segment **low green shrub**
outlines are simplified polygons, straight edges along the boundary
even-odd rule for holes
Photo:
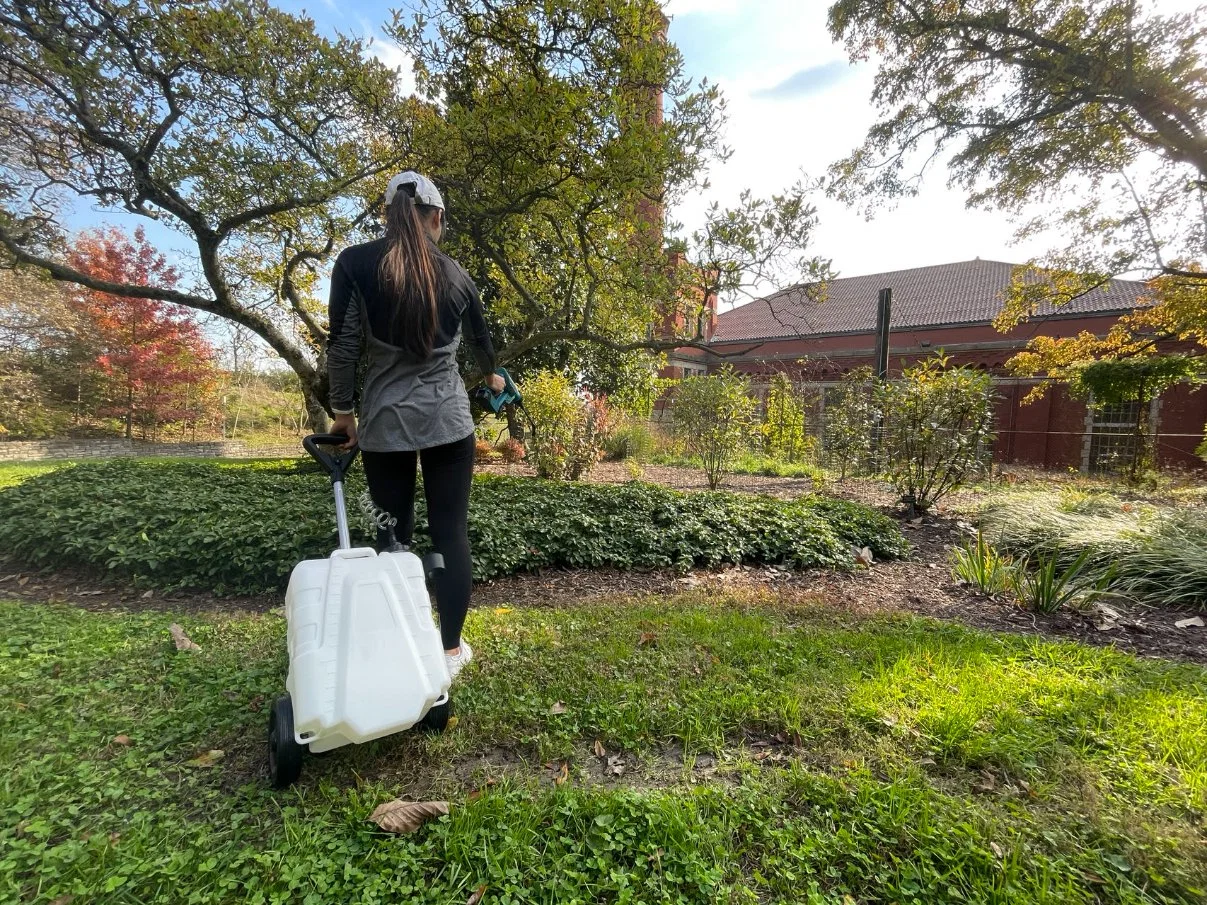
[[[826,478],[825,470],[815,464],[803,462],[790,463],[751,453],[741,455],[732,462],[730,473],[790,478],[808,478],[819,488],[824,485]],[[650,460],[651,464],[687,468],[700,469],[704,467],[702,460],[696,456],[680,454],[668,450],[654,454]]]
[[[659,446],[659,436],[647,421],[625,418],[605,441],[605,456],[613,460],[632,459],[638,462],[648,462],[657,453]]]
[[[1002,551],[1037,562],[1050,559],[1067,568],[1084,555],[1084,577],[1093,584],[1109,574],[1106,590],[1147,604],[1192,606],[1207,610],[1207,511],[1197,507],[1162,506],[1122,499],[1109,494],[1072,490],[1061,493],[1037,492],[999,495],[979,516],[984,531]]]
[[[31,479],[0,493],[0,547],[17,559],[39,565],[100,567],[143,586],[205,588],[224,593],[259,593],[283,587],[296,561],[326,555],[335,545],[335,524],[329,486],[311,462],[228,463],[108,462],[81,465]],[[601,485],[479,475],[471,499],[470,530],[476,580],[522,571],[557,566],[639,568],[706,566],[740,562],[778,563],[801,567],[841,567],[850,562],[849,548],[867,546],[881,559],[905,555],[909,548],[893,520],[860,505],[816,496],[792,501],[724,492],[684,493],[649,484]],[[364,485],[358,469],[349,477],[348,498],[356,499]],[[370,540],[366,526],[353,524],[354,543]],[[427,520],[421,494],[416,514],[421,531]]]
[[[908,556],[911,548],[894,519],[863,504],[827,496],[813,495],[800,498],[799,504],[818,514],[838,535],[848,545],[860,549],[867,547],[877,559],[900,559]]]
[[[975,541],[968,539],[963,546],[953,548],[951,552],[951,561],[953,577],[972,586],[981,593],[991,596],[1006,592],[1012,588],[1012,560],[995,550],[985,539],[983,534],[978,532]]]
[[[1068,564],[1063,566],[1058,556],[1050,554],[1039,558],[1034,564],[1025,559],[1018,564],[1013,571],[1013,581],[1015,590],[1023,607],[1034,612],[1049,614],[1064,608],[1087,604],[1096,599],[1110,582],[1112,575],[1110,571],[1102,573],[1096,580],[1092,580],[1086,568],[1090,560],[1089,551],[1085,551]]]
[[[527,458],[541,477],[571,480],[578,480],[587,474],[603,455],[605,442],[610,430],[610,412],[604,397],[582,398],[564,373],[552,370],[540,372],[526,379],[521,386],[526,408],[536,430],[529,442]]]
[[[825,470],[810,462],[788,462],[781,459],[747,454],[738,459],[732,469],[734,473],[793,478],[807,478],[812,480],[815,486],[820,487],[825,483]]]

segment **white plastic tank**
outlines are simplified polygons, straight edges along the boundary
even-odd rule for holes
[[[379,554],[368,548],[338,549],[325,559],[302,561],[292,571],[286,595],[290,663],[287,687],[291,696],[296,741],[316,753],[353,743],[362,743],[412,727],[446,694],[451,684],[439,632],[434,623],[421,560],[410,552]]]

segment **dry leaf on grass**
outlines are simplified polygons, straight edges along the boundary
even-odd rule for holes
[[[225,752],[221,749],[212,749],[187,762],[190,766],[206,768],[213,766],[224,757]]]
[[[994,791],[997,787],[996,780],[992,773],[986,771],[982,771],[980,781],[973,785],[973,790],[986,793]]]
[[[149,590],[144,593],[141,596],[142,599],[152,599],[154,595],[154,590]]]
[[[474,790],[469,793],[467,797],[467,801],[472,802],[481,797],[484,789],[492,787],[496,784],[496,780],[492,778],[486,780],[482,787]]]
[[[118,734],[111,740],[111,744],[124,747],[132,746],[133,742],[129,736],[124,734]]]
[[[602,758],[606,756],[606,750],[601,740],[597,739],[594,744],[594,752],[596,756]]]
[[[990,847],[994,854],[998,859],[1004,859],[1004,852],[1002,848],[995,842],[990,842]]]
[[[18,585],[24,587],[29,581],[29,576],[24,576],[18,579]]]
[[[488,884],[481,884],[470,896],[466,901],[466,905],[478,905],[482,900],[484,895],[488,888]]]
[[[378,806],[368,818],[385,831],[398,834],[414,833],[430,820],[449,814],[449,803],[444,801],[412,802],[397,799]]]
[[[75,896],[71,894],[66,894],[57,897],[50,902],[49,905],[69,905],[74,901]]]
[[[1175,622],[1175,626],[1180,629],[1195,627],[1200,628],[1206,627],[1202,617],[1192,617]]]
[[[554,779],[555,785],[560,786],[567,782],[569,775],[568,763],[562,763],[560,770]]]
[[[657,646],[657,635],[651,632],[645,632],[640,635],[638,643],[638,647]]]
[[[550,709],[549,713],[552,715],[561,715],[567,712],[568,708],[564,701],[557,701]]]
[[[180,625],[176,623],[172,623],[169,627],[169,632],[175,644],[177,650],[189,650],[200,651],[201,649],[196,643],[191,640]]]
[[[867,546],[856,552],[855,559],[856,564],[870,568],[874,562],[874,558],[872,552]]]

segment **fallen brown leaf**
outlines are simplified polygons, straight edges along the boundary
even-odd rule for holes
[[[856,564],[870,568],[874,562],[874,558],[872,553],[868,547],[865,547],[858,551],[855,557]]]
[[[202,649],[189,638],[182,627],[176,623],[172,623],[169,627],[169,632],[175,644],[177,650],[190,650],[199,651]]]
[[[564,701],[557,701],[550,709],[549,713],[552,715],[561,715],[567,712],[568,708]]]
[[[563,762],[559,771],[554,780],[556,786],[560,786],[568,780],[569,776],[569,772],[568,763]]]
[[[1004,859],[1004,852],[1002,848],[995,842],[990,842],[990,847],[994,854],[998,859]]]
[[[24,587],[30,580],[28,576],[23,576],[18,579],[18,585]]]
[[[154,590],[149,590],[144,593],[141,596],[142,599],[152,599],[154,595]]]
[[[1191,617],[1175,622],[1175,626],[1180,629],[1195,627],[1200,628],[1206,627],[1202,617]]]
[[[122,734],[117,735],[111,740],[111,744],[124,747],[128,747],[134,745],[132,740],[128,735]]]
[[[981,775],[981,781],[973,786],[975,790],[983,792],[990,792],[995,790],[997,786],[996,780],[992,774],[987,771],[983,771]]]
[[[466,905],[478,905],[482,900],[485,893],[488,888],[488,884],[481,884],[470,896],[466,901]]]
[[[640,636],[638,643],[638,647],[657,646],[657,635],[651,632],[643,632]]]
[[[49,905],[70,905],[70,903],[74,901],[75,896],[71,894],[66,894],[57,897],[50,902]]]
[[[225,753],[222,749],[212,749],[204,753],[187,762],[191,766],[205,768],[213,766],[224,757]]]
[[[467,801],[471,802],[476,800],[481,797],[484,789],[494,786],[497,782],[492,778],[486,780],[482,787],[472,790],[467,797]]]
[[[596,739],[594,745],[594,752],[596,756],[602,758],[606,756],[606,750],[601,740]]]
[[[377,806],[368,819],[385,831],[398,834],[414,833],[430,820],[449,813],[449,803],[444,801],[412,802],[397,799]]]

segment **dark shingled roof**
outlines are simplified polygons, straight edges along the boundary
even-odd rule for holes
[[[712,342],[875,332],[879,289],[893,288],[892,317],[893,330],[990,323],[1000,310],[1016,264],[977,260],[832,280],[827,284],[825,300],[819,303],[806,297],[806,286],[798,286],[720,313]],[[1058,308],[1056,317],[1123,312],[1135,308],[1148,289],[1140,282],[1113,280],[1107,285]],[[1048,307],[1039,314],[1055,313]]]

